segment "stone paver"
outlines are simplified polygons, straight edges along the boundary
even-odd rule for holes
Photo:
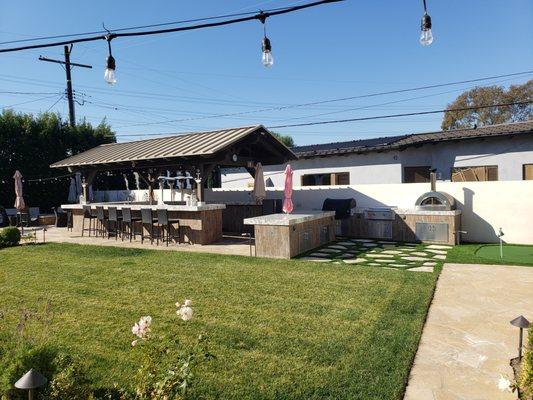
[[[426,249],[426,251],[436,254],[446,255],[447,253],[447,251],[443,250],[430,249]]]
[[[533,267],[445,264],[439,280],[411,373],[404,400],[514,400],[516,396],[508,392],[501,392],[497,387],[500,376],[512,377],[512,371],[509,365],[509,359],[517,356],[518,329],[510,325],[509,321],[521,314],[533,321],[533,297],[530,292],[533,285]]]
[[[321,251],[319,252],[326,253],[338,253],[341,251],[337,249],[327,248],[323,248],[319,250]]]
[[[367,254],[366,257],[373,258],[384,258],[391,259],[395,257],[393,255],[378,253],[374,253],[376,254]]]
[[[367,260],[363,258],[357,258],[355,259],[348,259],[344,260],[344,263],[351,264],[358,264],[367,262]]]
[[[421,265],[426,266],[434,266],[438,264],[436,262],[428,261],[430,262],[425,262]]]
[[[363,243],[363,246],[368,247],[375,247],[379,246],[375,243],[369,242],[367,243]]]
[[[444,245],[437,245],[433,244],[426,247],[429,249],[442,249],[442,250],[446,249],[448,250],[452,248],[452,246]]]
[[[427,261],[427,258],[420,257],[414,256],[406,256],[404,257],[400,257],[404,260],[409,261]]]
[[[435,259],[444,260],[446,259],[446,256],[445,255],[441,255],[438,254],[432,257]]]
[[[411,255],[424,257],[428,256],[428,254],[424,252],[416,251],[417,252],[412,252],[410,253]]]
[[[347,248],[347,247],[342,245],[336,244],[334,245],[332,245],[328,246],[329,249],[344,250],[348,249]]]
[[[309,255],[312,257],[328,258],[332,255],[326,253],[320,252],[316,252]]]
[[[416,267],[408,269],[408,271],[417,272],[433,272],[433,267],[427,266],[422,266],[420,267]]]

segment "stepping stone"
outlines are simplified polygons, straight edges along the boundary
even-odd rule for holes
[[[366,243],[375,242],[374,240],[368,239],[351,239],[351,241],[355,242]]]
[[[387,263],[385,264],[393,263],[396,261],[392,259],[375,259],[374,261],[381,263]]]
[[[413,268],[408,269],[408,271],[419,272],[433,272],[433,267],[423,266],[419,267]]]
[[[355,244],[352,242],[344,241],[342,242],[338,242],[337,245],[349,246],[353,246]]]
[[[404,257],[400,257],[404,260],[409,261],[428,261],[428,259],[427,258],[412,256],[408,256]]]
[[[327,259],[314,257],[303,257],[298,260],[310,261],[317,262],[328,262],[331,260]]]
[[[379,241],[376,243],[385,244],[396,244],[396,242],[388,241]]]
[[[404,246],[415,247],[419,245],[415,243],[403,243]]]
[[[374,266],[380,266],[380,264],[378,263],[370,263],[367,265]]]
[[[348,253],[344,254],[343,254],[337,257],[339,259],[345,259],[354,258],[354,255],[350,254],[346,254]]]
[[[363,258],[355,258],[357,259],[352,259],[344,260],[344,263],[351,264],[358,264],[367,262],[367,260]]]
[[[366,242],[362,244],[364,245],[362,246],[369,247],[374,247],[379,246],[375,243]]]
[[[413,252],[410,254],[417,256],[421,256],[425,257],[429,255],[428,254],[423,252]]]
[[[393,255],[378,253],[376,254],[367,254],[367,257],[374,258],[384,258],[391,259],[395,257]]]
[[[447,253],[447,251],[431,249],[425,249],[429,252],[436,254],[446,255]]]
[[[435,244],[427,246],[428,249],[435,249],[448,250],[453,248],[452,246],[444,245],[436,245]]]
[[[403,254],[403,252],[398,250],[386,250],[381,253],[383,254],[390,254],[394,255]]]
[[[426,262],[421,265],[425,266],[435,266],[438,264],[435,262]]]
[[[311,257],[330,258],[331,256],[332,255],[325,253],[321,252],[318,252],[310,254]]]
[[[392,244],[384,244],[381,246],[385,249],[396,249],[397,247],[396,245]]]
[[[332,249],[345,250],[347,249],[347,247],[340,245],[336,244],[338,245],[334,245],[328,246],[328,249]]]
[[[337,253],[341,251],[337,249],[326,248],[322,248],[324,249],[320,249],[320,252],[325,253]]]
[[[436,255],[432,257],[435,259],[444,260],[446,259],[446,256],[444,255]]]
[[[398,267],[401,268],[409,268],[409,265],[403,264],[398,264],[396,263],[392,264],[392,263],[388,265],[390,266]]]

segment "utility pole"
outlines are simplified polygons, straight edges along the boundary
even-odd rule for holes
[[[92,68],[92,66],[90,65],[75,63],[71,63],[70,59],[70,55],[72,48],[72,44],[70,47],[66,45],[64,47],[64,61],[59,60],[51,59],[41,56],[39,56],[39,60],[48,62],[57,63],[63,65],[65,69],[66,73],[67,89],[66,89],[68,101],[69,109],[69,116],[70,124],[73,128],[76,123],[75,112],[74,99],[72,87],[71,70],[72,66],[75,66],[85,68]]]

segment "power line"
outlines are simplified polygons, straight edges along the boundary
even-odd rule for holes
[[[380,92],[361,95],[337,98],[313,102],[271,107],[255,110],[221,114],[216,115],[169,120],[157,122],[151,122],[127,125],[123,125],[122,127],[144,126],[160,124],[166,124],[170,122],[182,122],[206,119],[227,117],[273,111],[278,111],[295,108],[312,106],[324,104],[358,99],[375,97],[379,96],[404,93],[442,87],[482,81],[501,78],[528,74],[532,74],[533,70],[527,71],[486,77],[445,83],[422,86],[411,88]]]
[[[60,46],[103,40],[109,41],[113,39],[124,37],[156,35],[161,34],[210,28],[235,24],[256,20],[264,21],[265,18],[285,14],[325,4],[344,1],[345,0],[320,0],[311,3],[275,10],[269,10],[264,12],[256,13],[253,15],[213,22],[208,22],[200,24],[171,28],[145,31],[114,33],[109,32],[104,35],[82,37],[77,39],[55,42],[32,45],[4,49],[0,49],[0,53],[11,52],[34,49]]]
[[[489,105],[485,105],[469,107],[447,109],[427,111],[409,113],[393,114],[376,116],[355,118],[323,121],[294,124],[281,125],[273,126],[269,126],[268,129],[278,129],[282,128],[306,126],[321,125],[341,123],[362,121],[393,118],[411,116],[425,115],[449,112],[465,111],[483,109],[496,107],[500,107],[520,105],[524,105],[533,103],[533,99],[532,101],[527,101],[508,103],[504,103]]]

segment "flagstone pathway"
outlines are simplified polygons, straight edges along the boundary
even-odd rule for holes
[[[298,259],[303,260],[326,263],[345,264],[393,269],[409,270],[413,272],[433,272],[434,268],[445,259],[448,251],[453,246],[439,245],[428,245],[412,243],[404,243],[366,239],[361,239],[338,237],[336,241],[315,249],[302,255]]]

